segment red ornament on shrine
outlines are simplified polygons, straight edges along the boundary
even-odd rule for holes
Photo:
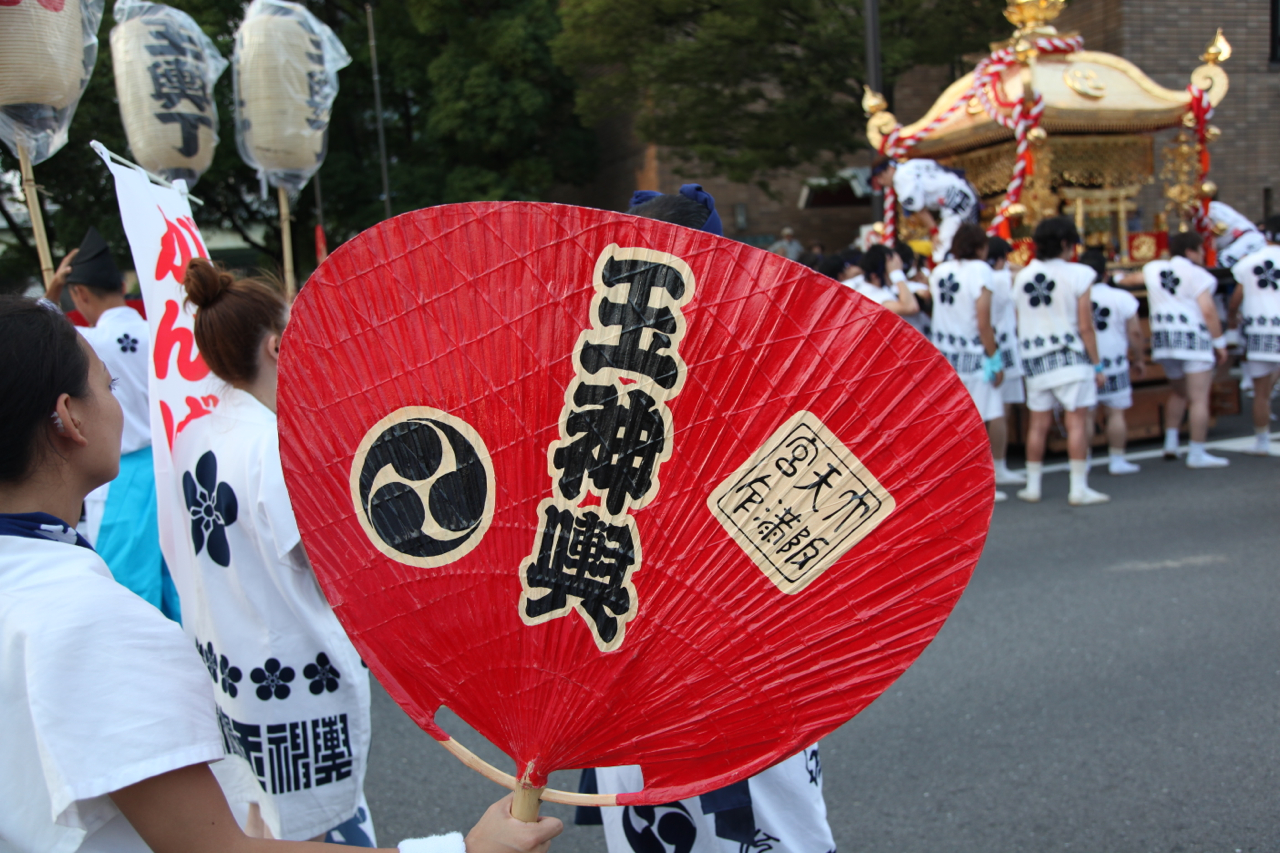
[[[937,350],[910,326],[853,291],[781,257],[706,233],[611,212],[533,203],[480,203],[430,208],[384,222],[338,248],[310,279],[295,305],[282,350],[279,411],[284,471],[306,549],[336,614],[378,679],[424,730],[448,742],[434,716],[445,704],[511,757],[521,781],[538,787],[556,769],[641,764],[646,789],[617,797],[618,804],[662,803],[725,786],[793,754],[855,716],[901,675],[935,636],[966,586],[983,546],[995,497],[987,437],[963,384]]]

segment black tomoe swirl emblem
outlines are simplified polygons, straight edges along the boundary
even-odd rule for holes
[[[494,511],[494,476],[489,455],[479,435],[467,423],[446,413],[424,407],[408,407],[392,414],[370,428],[353,459],[351,474],[352,495],[359,520],[369,539],[381,552],[400,562],[428,567],[448,564],[469,552],[485,536]]]

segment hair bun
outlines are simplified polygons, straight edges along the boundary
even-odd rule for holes
[[[187,292],[187,301],[199,309],[207,308],[215,304],[231,289],[235,279],[230,273],[202,258],[193,258],[189,261],[183,280],[183,284]]]

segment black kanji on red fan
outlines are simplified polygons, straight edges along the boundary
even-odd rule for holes
[[[156,61],[149,68],[153,84],[152,99],[160,102],[164,110],[172,110],[184,99],[189,101],[198,111],[205,112],[209,105],[209,96],[205,79],[198,69],[180,57]]]
[[[802,490],[812,490],[814,493],[812,497],[812,510],[816,512],[818,508],[818,502],[824,488],[829,489],[835,488],[831,482],[832,478],[842,476],[842,472],[829,462],[826,471],[821,473],[813,472],[815,478],[812,482],[795,486],[795,488]]]
[[[621,327],[619,344],[607,344],[588,342],[581,349],[580,360],[583,368],[591,375],[608,368],[650,376],[661,388],[670,389],[677,384],[679,376],[677,361],[665,352],[671,345],[671,336],[677,332],[677,321],[670,307],[652,307],[650,301],[654,290],[665,290],[674,301],[684,296],[686,283],[679,271],[670,265],[644,260],[617,260],[610,258],[605,262],[602,274],[603,283],[612,293],[614,288],[627,288],[624,301],[600,300],[597,319],[604,327]],[[641,348],[647,340],[649,348]]]
[[[616,515],[622,512],[627,498],[640,499],[651,489],[654,466],[665,445],[665,424],[653,398],[639,388],[628,391],[627,404],[622,406],[615,386],[579,384],[573,394],[574,407],[566,421],[566,434],[569,440],[554,451],[554,466],[562,472],[558,482],[560,492],[565,498],[576,499],[581,492],[584,475],[590,479],[592,485],[603,497],[610,514]]]
[[[526,601],[526,615],[532,619],[566,608],[570,596],[581,602],[582,609],[595,625],[596,632],[605,643],[612,641],[619,631],[616,617],[628,613],[631,607],[630,595],[624,584],[628,571],[635,562],[635,550],[631,528],[627,525],[608,525],[597,513],[587,510],[561,509],[553,505],[547,505],[536,560],[524,568],[529,588],[550,590],[543,597]]]

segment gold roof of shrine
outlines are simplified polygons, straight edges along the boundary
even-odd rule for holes
[[[1007,117],[1027,93],[1027,87],[1044,97],[1044,112],[1040,125],[1049,135],[1149,132],[1180,125],[1189,107],[1191,95],[1186,89],[1172,90],[1160,86],[1128,60],[1103,52],[1083,50],[1067,53],[1042,52],[1036,49],[1036,39],[1064,39],[1050,24],[1066,0],[1009,0],[1006,18],[1019,27],[1011,40],[993,45],[993,51],[1012,46],[1017,59],[983,87],[986,99]],[[975,96],[911,148],[907,156],[939,158],[1014,139],[1014,132],[993,119]],[[1228,78],[1218,63],[1230,57],[1231,49],[1220,29],[1188,81],[1207,93],[1215,107],[1227,94]],[[973,72],[954,82],[919,121],[898,130],[902,138],[914,136],[953,106],[974,84]],[[895,117],[888,112],[883,98],[869,89],[863,103],[869,116],[867,133],[870,143],[879,149],[886,135],[899,126]]]

